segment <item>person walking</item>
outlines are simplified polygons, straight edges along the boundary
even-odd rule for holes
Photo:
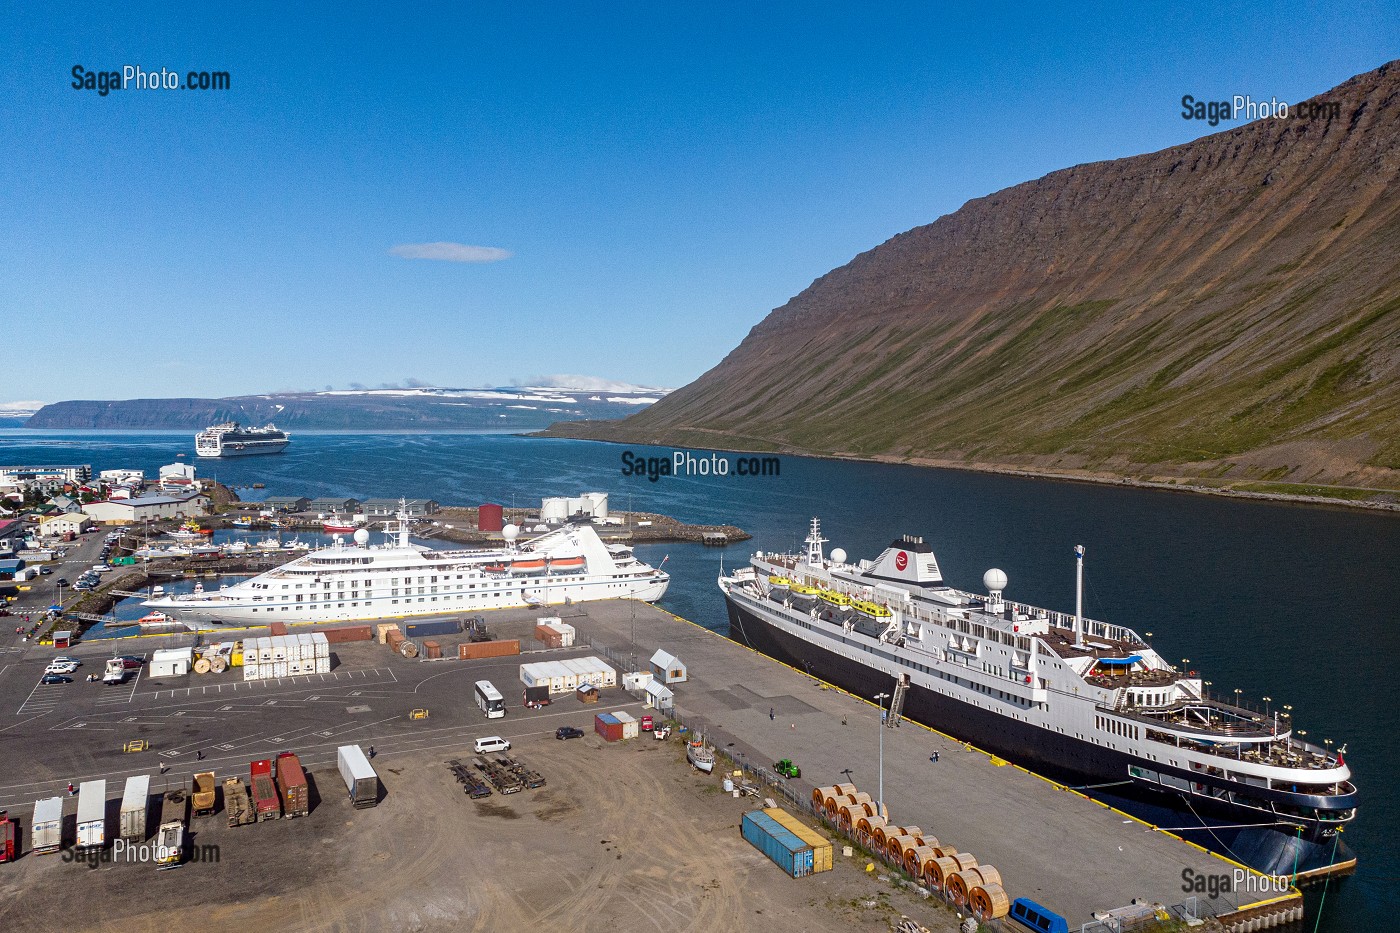
[[[376,752],[372,744],[368,749],[368,758],[372,759],[376,756]]]
[[[68,793],[70,796],[76,793],[74,783],[69,782],[67,786]]]
[[[770,707],[770,721],[773,721],[775,718],[775,709],[772,707]]]

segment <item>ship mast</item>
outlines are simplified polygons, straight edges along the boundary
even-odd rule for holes
[[[821,536],[819,518],[814,517],[811,522],[809,534],[805,542],[807,546],[806,561],[809,565],[820,565],[824,558],[822,545],[829,540]]]
[[[1074,550],[1076,557],[1076,606],[1074,622],[1074,644],[1076,648],[1083,648],[1082,600],[1083,588],[1083,559],[1086,549],[1081,545],[1076,545]]]

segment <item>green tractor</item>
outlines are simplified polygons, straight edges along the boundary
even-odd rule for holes
[[[801,768],[790,759],[784,758],[779,761],[772,767],[781,775],[788,778],[800,778],[801,774]]]

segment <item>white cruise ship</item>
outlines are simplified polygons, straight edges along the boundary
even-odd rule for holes
[[[366,621],[630,597],[650,602],[660,599],[669,585],[669,575],[635,558],[630,546],[605,544],[590,525],[568,525],[517,545],[515,525],[506,526],[504,548],[435,550],[410,543],[407,516],[401,511],[395,522],[386,523],[387,543],[371,547],[369,529],[356,530],[353,541],[319,549],[241,583],[185,595],[172,595],[143,602],[198,630],[224,623]]]
[[[919,537],[896,539],[875,559],[849,563],[842,549],[825,556],[819,522],[813,519],[803,555],[755,552],[749,566],[718,579],[726,600],[732,638],[866,698],[889,696],[893,722],[902,714],[1055,778],[1186,814],[1218,839],[1229,827],[1232,851],[1264,871],[1323,871],[1353,858],[1333,837],[1355,816],[1358,796],[1342,751],[1312,745],[1294,729],[1290,708],[1244,709],[1236,698],[1211,697],[1200,674],[1173,668],[1131,628],[1005,600],[1006,574],[993,568],[984,575],[985,593],[966,592],[946,585],[931,548]],[[1076,548],[1077,568],[1082,571],[1083,548]]]
[[[290,435],[271,424],[258,428],[242,428],[238,422],[227,422],[211,426],[196,434],[196,453],[199,457],[212,458],[278,453],[285,449],[290,441]]]

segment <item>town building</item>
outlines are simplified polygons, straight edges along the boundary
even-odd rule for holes
[[[145,496],[122,500],[106,500],[88,504],[85,508],[86,513],[95,521],[107,524],[128,524],[165,518],[194,518],[207,514],[210,501],[203,493],[186,496]]]
[[[352,513],[358,510],[361,502],[353,498],[321,497],[310,501],[306,510],[319,513]]]
[[[366,500],[361,507],[364,513],[370,517],[391,517],[397,514],[400,509],[401,501],[409,517],[419,518],[436,513],[441,506],[436,500],[426,499],[413,499],[403,500],[397,499],[377,498]]]
[[[93,522],[91,517],[81,512],[65,513],[42,519],[39,525],[39,532],[41,536],[59,537],[68,534],[76,535],[84,533],[92,528]]]
[[[299,512],[307,510],[311,502],[309,498],[301,496],[270,496],[259,505],[267,509],[285,512]]]

